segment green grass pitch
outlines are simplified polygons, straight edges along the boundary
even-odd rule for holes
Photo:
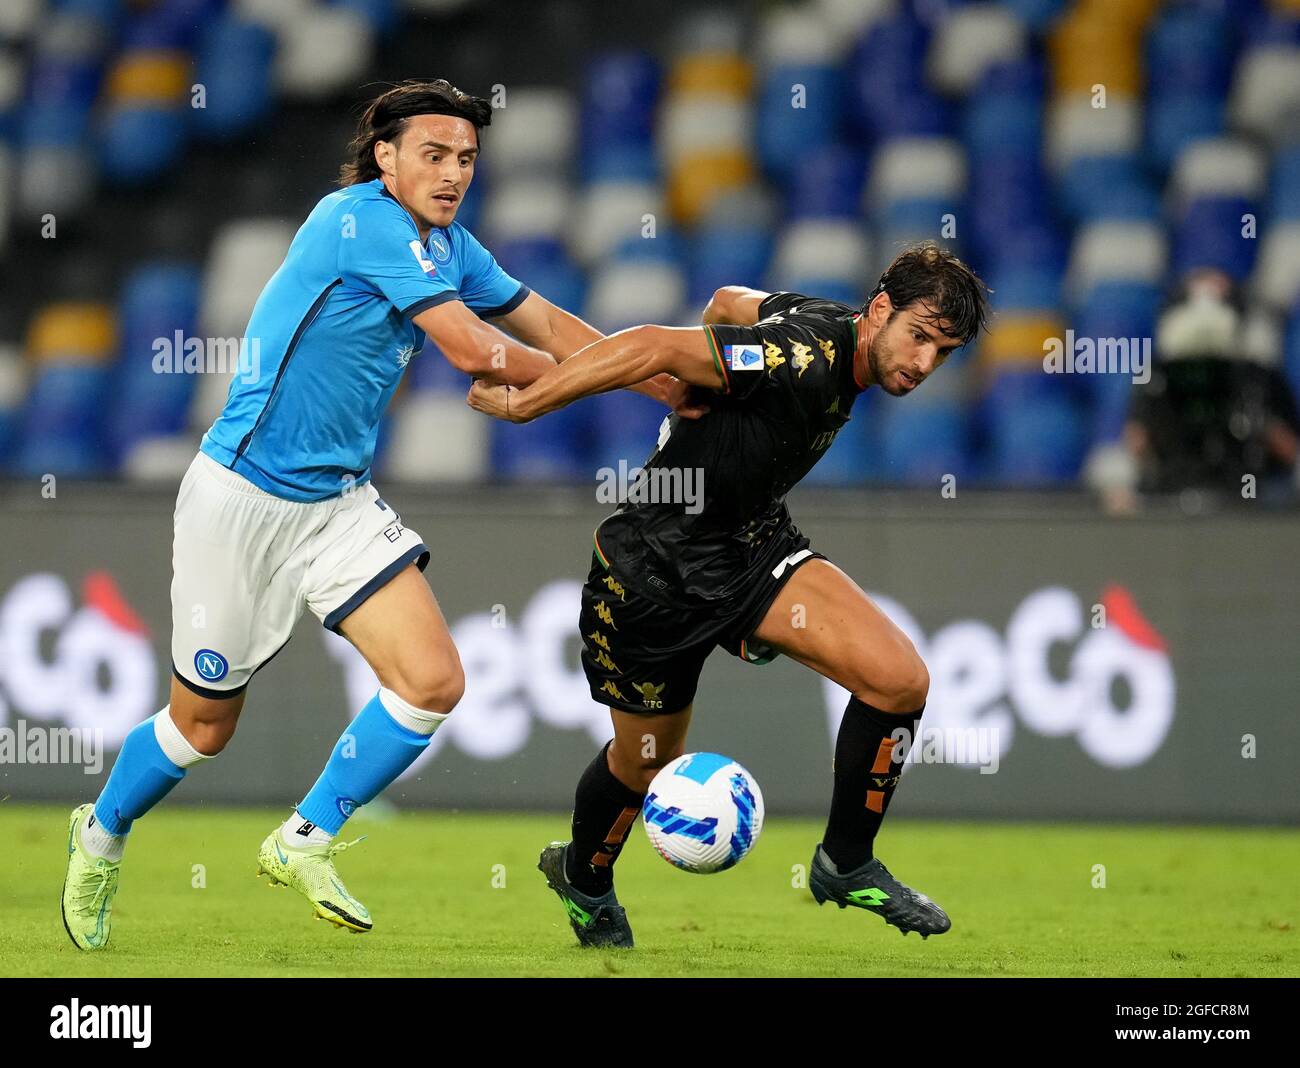
[[[254,878],[257,846],[282,812],[165,806],[138,823],[125,858],[109,950],[83,955],[67,939],[58,912],[69,807],[20,805],[0,803],[0,974],[8,976],[375,975],[450,976],[1300,976],[1300,832],[1282,829],[1122,827],[890,821],[876,850],[896,875],[944,905],[955,925],[944,937],[903,937],[870,913],[816,906],[800,879],[822,826],[818,821],[772,820],[751,856],[732,871],[704,878],[676,871],[655,855],[638,827],[619,863],[619,887],[639,944],[633,952],[579,950],[558,902],[534,867],[541,846],[568,831],[565,815],[440,813],[358,814],[345,837],[370,836],[336,861],[349,886],[373,911],[375,931],[357,936],[316,921],[303,898]],[[1095,865],[1104,865],[1105,888],[1095,886]]]

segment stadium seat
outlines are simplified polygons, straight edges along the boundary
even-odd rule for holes
[[[15,344],[0,343],[0,470],[9,464],[19,437],[23,404],[26,394],[26,371],[20,348]]]
[[[702,307],[718,288],[727,285],[759,286],[771,253],[772,239],[767,229],[757,227],[745,229],[722,226],[699,228],[690,240],[687,257],[688,282],[687,301],[691,308]]]
[[[962,97],[973,89],[989,66],[1019,57],[1026,48],[1027,34],[1024,25],[1014,12],[1002,5],[982,3],[956,9],[937,26],[929,46],[926,68],[929,81],[943,92]]]
[[[1227,6],[1186,3],[1166,6],[1152,23],[1145,41],[1148,91],[1157,98],[1166,96],[1223,99],[1228,91],[1233,66],[1236,28]]]
[[[1173,244],[1172,267],[1176,275],[1196,267],[1210,266],[1222,269],[1235,279],[1242,280],[1251,271],[1259,243],[1258,239],[1244,236],[1244,216],[1258,212],[1257,205],[1241,197],[1225,196],[1220,197],[1204,196],[1187,203],[1173,226]]]
[[[798,277],[832,278],[858,285],[872,269],[871,247],[864,230],[859,227],[849,227],[835,221],[805,220],[786,227],[779,236],[769,271],[770,282],[778,289],[787,288],[788,282]]]
[[[657,447],[659,429],[669,412],[665,407],[649,397],[626,390],[618,390],[589,399],[587,416],[592,437],[590,459],[593,473],[603,467],[617,471],[622,460],[629,468],[641,465]]]
[[[1065,485],[1077,478],[1088,441],[1087,427],[1077,404],[1072,400],[1066,375],[1047,375],[1039,368],[1008,368],[1000,371],[990,379],[981,407],[981,420],[988,447],[987,474],[998,483],[1011,486],[1042,487]]]
[[[1260,249],[1251,280],[1252,291],[1259,298],[1278,311],[1291,309],[1300,295],[1300,222],[1287,222],[1272,227],[1263,233],[1260,242]]]
[[[856,219],[860,214],[866,170],[866,156],[859,150],[839,143],[815,148],[800,160],[800,165],[790,177],[785,198],[786,217],[792,221],[808,218],[835,218]]]
[[[594,153],[611,147],[640,146],[652,143],[654,128],[654,115],[659,96],[661,76],[657,59],[645,52],[627,50],[602,53],[588,62],[583,72],[583,85],[578,120],[584,161]]]
[[[508,178],[518,175],[530,177],[561,175],[574,155],[577,133],[574,99],[561,89],[532,86],[506,86],[505,106],[494,109],[491,130],[491,164],[495,173]]]
[[[464,401],[464,394],[431,390],[409,393],[395,404],[380,467],[385,477],[397,480],[428,482],[475,482],[483,480],[489,473],[489,450],[490,420],[469,408]]]
[[[110,469],[109,456],[101,440],[102,418],[109,394],[111,370],[106,364],[48,362],[35,370],[27,398],[14,468],[23,477],[39,477],[45,474],[74,477],[91,477],[106,474]]]
[[[178,434],[186,427],[189,405],[200,374],[185,372],[186,345],[205,342],[197,333],[200,278],[194,267],[159,263],[138,266],[126,280],[119,303],[120,354],[113,381],[114,403],[106,415],[106,443],[114,459],[126,456],[136,444],[144,439]],[[155,364],[158,356],[170,357],[161,372]]]
[[[193,122],[199,136],[217,140],[231,139],[242,135],[264,119],[273,105],[272,82],[276,44],[275,36],[263,25],[225,17],[212,22],[201,35],[198,42],[195,81],[205,87],[203,108],[193,108]]]
[[[199,438],[192,434],[178,434],[170,436],[144,437],[133,443],[121,462],[119,469],[122,476],[131,482],[164,484],[169,491],[180,482],[199,449]]]
[[[590,457],[593,434],[593,409],[600,397],[577,402],[530,423],[517,425],[492,420],[490,450],[493,472],[497,477],[521,483],[552,482],[579,482],[591,479],[596,468]]]
[[[604,181],[593,184],[583,191],[577,204],[575,221],[568,234],[570,250],[575,260],[586,268],[606,256],[626,237],[640,235],[650,221],[657,231],[659,225],[669,226],[662,194],[658,186],[649,182]]]
[[[1300,108],[1300,49],[1294,42],[1252,46],[1242,53],[1235,68],[1228,108],[1232,126],[1266,141],[1295,134],[1295,114]]]
[[[201,306],[200,329],[206,336],[234,337],[243,336],[254,305],[264,286],[281,264],[296,230],[295,224],[287,220],[268,218],[246,218],[229,221],[214,236],[206,265]]]
[[[840,430],[834,441],[800,484],[812,486],[852,487],[863,485],[879,474],[882,467],[880,460],[880,428],[856,409],[863,403],[860,398],[850,419]]]
[[[363,80],[373,51],[375,34],[369,22],[355,11],[339,7],[316,5],[305,17],[282,20],[277,29],[279,41],[275,73],[277,84],[288,96],[306,100],[325,100],[351,89]]]
[[[1300,143],[1284,146],[1274,155],[1267,214],[1270,222],[1291,222],[1300,221]]]
[[[493,184],[487,195],[483,218],[484,231],[494,241],[516,241],[522,239],[559,238],[571,231],[574,221],[571,217],[573,201],[568,184],[557,177],[541,172],[534,174],[521,170]]]
[[[883,398],[875,418],[879,419],[882,462],[877,476],[887,483],[938,488],[944,475],[954,475],[960,483],[973,473],[975,466],[967,407],[961,403],[923,401],[919,395],[907,404],[891,403],[896,398]]]
[[[1003,157],[1036,159],[1040,149],[1043,110],[1039,99],[1024,94],[1003,92],[987,93],[982,91],[971,95],[963,115],[962,126],[962,140],[973,166],[977,168],[982,160]]]
[[[1167,171],[1182,154],[1195,142],[1218,138],[1224,133],[1225,119],[1225,102],[1222,96],[1181,94],[1154,97],[1149,101],[1146,112],[1147,135],[1144,150],[1145,158],[1153,167],[1162,172]]]
[[[1075,93],[1054,98],[1048,111],[1045,132],[1045,157],[1051,169],[1059,173],[1074,159],[1094,157],[1117,156],[1135,158],[1141,147],[1142,119],[1139,103],[1134,99],[1114,94],[1108,97],[1105,108],[1093,107],[1091,94]]]
[[[1217,138],[1190,143],[1177,158],[1170,180],[1170,186],[1175,202],[1184,205],[1199,197],[1259,199],[1264,192],[1267,170],[1267,158],[1255,146],[1243,140],[1230,138]]]
[[[1098,285],[1110,282],[1136,283],[1149,286],[1158,286],[1164,279],[1168,261],[1168,250],[1163,228],[1156,223],[1104,222],[1081,228],[1075,234],[1068,273],[1067,294],[1076,305],[1093,293]]]
[[[611,261],[596,270],[588,294],[584,317],[606,333],[645,323],[676,325],[684,314],[685,282],[680,269],[665,263]]]
[[[929,199],[937,203],[956,203],[965,193],[967,176],[966,159],[959,142],[948,138],[906,138],[889,141],[880,147],[872,160],[871,173],[865,189],[864,204],[869,216],[878,222],[882,221],[890,204],[901,199],[914,200]]]

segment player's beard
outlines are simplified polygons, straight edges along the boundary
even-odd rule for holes
[[[893,350],[886,344],[885,337],[886,330],[881,330],[876,334],[868,348],[867,359],[870,380],[892,395],[901,395],[887,384],[895,365]]]

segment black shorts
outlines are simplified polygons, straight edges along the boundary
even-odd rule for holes
[[[767,663],[777,655],[770,647],[756,647],[752,636],[780,591],[798,567],[809,560],[826,558],[807,547],[807,539],[800,537],[776,569],[760,571],[745,595],[716,610],[668,607],[647,598],[622,581],[593,553],[591,570],[582,592],[580,623],[583,645],[581,659],[594,701],[624,711],[658,714],[681,711],[693,702],[703,664],[716,646],[750,663]]]

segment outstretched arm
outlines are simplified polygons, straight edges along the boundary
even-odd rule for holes
[[[527,422],[562,407],[579,398],[616,389],[630,387],[666,373],[686,383],[714,389],[725,388],[726,380],[715,342],[707,329],[637,326],[599,340],[548,371],[530,385],[519,390],[476,380],[466,399],[472,408],[515,423]]]

